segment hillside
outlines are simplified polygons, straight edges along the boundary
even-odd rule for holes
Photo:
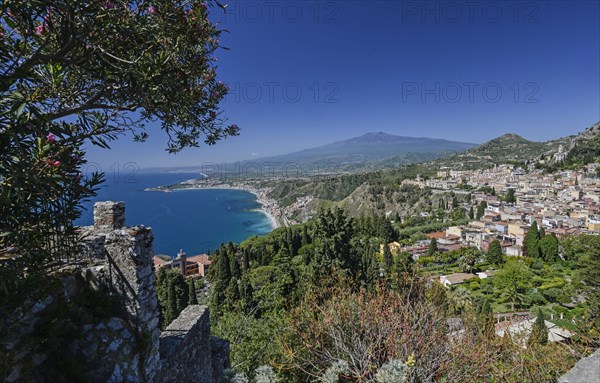
[[[562,162],[559,167],[577,168],[587,163],[600,161],[600,124],[599,122],[571,139],[570,145],[566,149],[567,154],[565,158]]]
[[[460,169],[477,169],[492,166],[495,164],[516,163],[521,163],[537,159],[541,156],[556,152],[560,144],[568,141],[564,138],[546,142],[540,142],[530,141],[516,134],[510,133],[486,142],[462,153],[454,154],[442,160],[435,161],[434,165]]]

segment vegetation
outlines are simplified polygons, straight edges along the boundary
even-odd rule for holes
[[[458,288],[447,289],[436,283],[428,287],[423,276],[441,272],[484,270],[491,265],[490,254],[485,258],[474,248],[465,248],[448,252],[435,251],[433,256],[420,258],[415,263],[408,253],[392,252],[382,239],[386,234],[384,218],[350,217],[340,209],[324,210],[306,224],[276,230],[264,237],[254,237],[238,245],[228,243],[215,252],[215,262],[210,272],[212,327],[214,333],[231,341],[232,367],[250,381],[257,379],[256,369],[268,364],[280,382],[311,381],[376,381],[389,373],[407,381],[470,380],[478,381],[545,382],[569,368],[573,361],[571,354],[563,347],[536,341],[534,346],[524,348],[510,340],[496,337],[494,312],[541,308],[543,312],[559,313],[578,321],[572,330],[584,335],[584,321],[589,312],[585,305],[570,309],[560,306],[564,302],[570,303],[583,287],[568,282],[565,277],[587,257],[579,249],[585,242],[565,244],[572,254],[571,261],[556,258],[546,262],[544,257],[515,259],[496,258],[497,274],[487,279],[473,278]],[[460,318],[466,332],[454,342],[450,341],[446,320]],[[499,248],[498,243],[490,246],[492,256]]]
[[[198,303],[194,284],[192,280],[188,278],[187,282],[179,270],[173,269],[160,268],[157,273],[157,279],[156,283],[160,317],[159,318],[159,327],[162,329],[166,328],[189,304],[196,304]]]
[[[487,258],[488,262],[496,266],[502,265],[504,263],[504,259],[502,255],[502,249],[499,240],[495,239],[490,244],[488,250]]]
[[[536,319],[532,327],[531,333],[528,339],[528,346],[535,345],[546,345],[548,342],[548,329],[545,323],[545,319],[542,310],[538,308]]]
[[[102,178],[98,173],[87,177],[81,172],[85,161],[84,143],[89,143],[103,147],[123,133],[130,132],[139,142],[148,138],[145,123],[158,120],[168,136],[167,151],[174,152],[199,145],[202,141],[210,145],[239,131],[236,125],[226,125],[218,106],[227,92],[226,86],[217,81],[213,55],[219,44],[220,30],[209,20],[206,4],[200,0],[182,1],[158,0],[153,2],[116,0],[106,2],[85,0],[64,1],[16,0],[0,4],[0,157],[0,256],[18,258],[19,262],[2,263],[4,277],[0,298],[20,287],[26,275],[30,277],[49,259],[72,255],[75,239],[72,221],[79,216],[78,206],[82,200],[93,195]]]

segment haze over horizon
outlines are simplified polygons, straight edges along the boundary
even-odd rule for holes
[[[104,166],[134,162],[141,168],[194,166],[205,162],[228,162],[289,153],[379,131],[402,136],[435,138],[479,144],[507,133],[514,133],[533,141],[545,141],[577,133],[600,121],[600,8],[599,2],[579,1],[575,7],[571,2],[473,2],[473,8],[460,3],[402,1],[254,2],[231,1],[225,15],[214,9],[213,16],[229,32],[222,35],[223,44],[229,48],[218,52],[220,80],[230,85],[231,91],[223,105],[226,117],[241,127],[241,134],[211,147],[203,146],[174,155],[165,153],[166,138],[157,125],[149,126],[150,139],[142,145],[125,138],[113,143],[111,152],[96,147],[89,150],[90,160]]]

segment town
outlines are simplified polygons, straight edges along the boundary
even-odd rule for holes
[[[470,212],[468,225],[448,227],[444,232],[429,233],[428,237],[438,240],[440,250],[454,250],[461,246],[471,246],[487,253],[491,241],[496,239],[500,241],[503,254],[510,256],[524,256],[523,243],[525,236],[534,220],[540,228],[544,228],[546,234],[554,234],[559,239],[582,234],[600,234],[600,179],[597,175],[600,163],[589,163],[584,171],[568,170],[546,175],[540,170],[535,170],[532,165],[528,172],[519,167],[508,165],[500,165],[491,169],[470,171],[445,169],[438,170],[436,178],[425,180],[418,176],[415,180],[405,180],[403,183],[471,196],[471,205],[465,203],[461,206]],[[416,245],[402,249],[411,253],[415,260],[427,252],[429,241],[422,241]],[[390,243],[393,250],[400,250],[398,243]],[[455,208],[449,200],[448,210]],[[425,211],[421,216],[429,216]]]

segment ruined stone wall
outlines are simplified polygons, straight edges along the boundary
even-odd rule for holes
[[[85,280],[76,274],[72,274],[63,278],[61,285],[54,288],[37,301],[24,303],[23,310],[12,317],[8,337],[0,340],[0,351],[9,353],[12,357],[10,370],[1,381],[12,382],[52,382],[59,378],[77,381],[100,382],[143,382],[139,367],[141,354],[140,339],[135,335],[136,329],[126,320],[118,316],[101,318],[74,307],[73,302],[79,305],[89,294],[89,289]],[[92,299],[83,301],[88,304],[102,304]]]
[[[125,205],[121,202],[101,202],[94,205],[94,226],[88,229],[83,252],[94,259],[101,260],[100,264],[86,270],[87,279],[90,286],[116,291],[122,298],[138,334],[144,341],[144,349],[140,352],[139,369],[140,378],[148,382],[177,381],[218,382],[229,364],[229,343],[216,337],[210,337],[210,326],[208,308],[204,306],[190,306],[161,334],[158,327],[159,317],[155,275],[153,271],[153,237],[151,229],[140,226],[125,228]]]
[[[14,330],[9,339],[0,339],[0,351],[6,350],[14,356],[12,369],[8,377],[3,377],[9,382],[44,382],[52,380],[52,369],[60,368],[60,362],[40,350],[36,336],[45,325],[44,319],[66,309],[84,310],[74,299],[87,291],[98,293],[100,297],[110,297],[119,304],[118,314],[101,317],[86,314],[86,320],[65,320],[64,326],[70,326],[69,335],[58,334],[57,340],[67,339],[60,356],[80,374],[83,381],[98,382],[195,382],[218,383],[225,369],[229,367],[229,346],[226,341],[210,336],[209,312],[206,306],[190,306],[161,334],[159,327],[159,311],[153,262],[153,235],[151,229],[142,226],[125,227],[125,205],[121,202],[99,202],[94,205],[94,226],[82,228],[83,239],[80,244],[80,256],[88,262],[85,267],[78,266],[70,271],[69,278],[63,278],[63,287],[39,301],[24,306],[22,312],[15,316]],[[62,331],[61,324],[53,331]]]
[[[171,382],[218,383],[225,369],[229,368],[229,350],[228,343],[210,336],[209,312],[207,306],[191,305],[183,310],[178,318],[171,323],[160,335],[160,350],[162,361],[161,381]]]

